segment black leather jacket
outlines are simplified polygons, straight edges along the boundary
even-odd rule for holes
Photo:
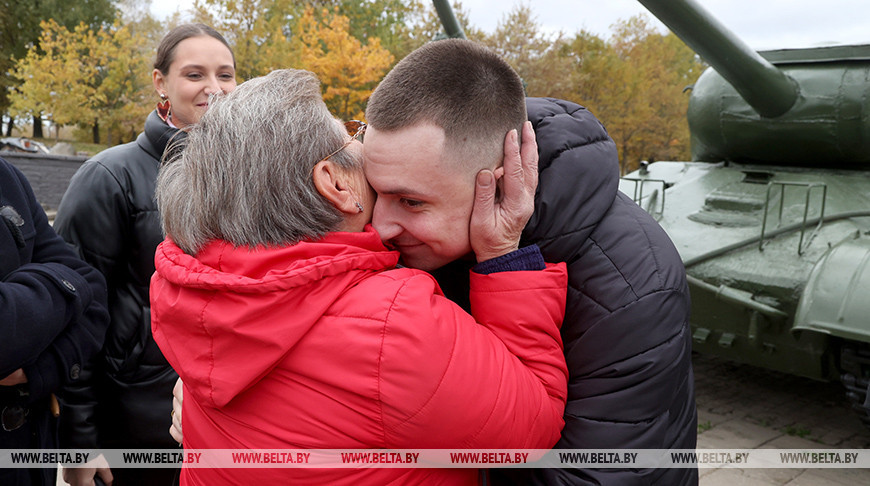
[[[60,204],[55,222],[56,231],[79,252],[82,258],[99,270],[106,278],[109,294],[110,325],[104,344],[99,367],[89,371],[85,385],[64,397],[61,421],[61,446],[82,448],[163,447],[175,445],[168,433],[173,387],[177,376],[165,359],[151,336],[150,318],[149,283],[154,270],[154,256],[157,245],[163,240],[154,194],[160,160],[170,139],[181,132],[166,125],[153,111],[146,120],[145,131],[133,142],[105,150],[86,162],[75,174]]]

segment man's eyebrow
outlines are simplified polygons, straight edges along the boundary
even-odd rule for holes
[[[396,187],[385,190],[379,191],[379,194],[386,195],[390,195],[417,196],[424,196],[424,194],[416,190],[405,187]]]

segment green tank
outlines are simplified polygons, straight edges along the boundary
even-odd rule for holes
[[[754,52],[692,0],[638,0],[710,65],[693,86],[687,113],[692,145],[692,161],[661,161],[647,164],[623,178],[619,188],[654,216],[672,238],[685,264],[691,290],[693,349],[743,363],[820,380],[840,381],[865,423],[870,423],[870,226],[870,45],[844,46]],[[598,114],[606,123],[607,113]]]
[[[457,19],[453,10],[448,0],[433,0],[434,7],[441,23],[444,28],[444,32],[440,33],[438,39],[447,38],[466,38],[463,30]]]

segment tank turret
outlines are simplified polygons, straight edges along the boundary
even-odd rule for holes
[[[755,52],[723,26],[693,0],[638,0],[711,66],[696,82],[690,99],[688,121],[692,138],[692,158],[701,161],[732,161],[811,166],[822,161],[829,167],[865,166],[870,160],[870,82],[870,46],[843,46]]]
[[[711,65],[693,85],[687,116],[692,142],[692,161],[657,161],[623,178],[619,188],[652,214],[673,240],[685,264],[692,301],[691,321],[694,351],[800,376],[841,382],[860,417],[870,426],[870,324],[866,296],[870,285],[870,45],[838,46],[753,52],[693,0],[638,0]],[[607,113],[596,114],[606,123]]]

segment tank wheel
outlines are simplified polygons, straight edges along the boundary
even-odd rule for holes
[[[841,348],[840,364],[841,380],[846,389],[846,395],[853,408],[858,414],[865,426],[870,427],[870,347],[865,343],[845,343]]]

